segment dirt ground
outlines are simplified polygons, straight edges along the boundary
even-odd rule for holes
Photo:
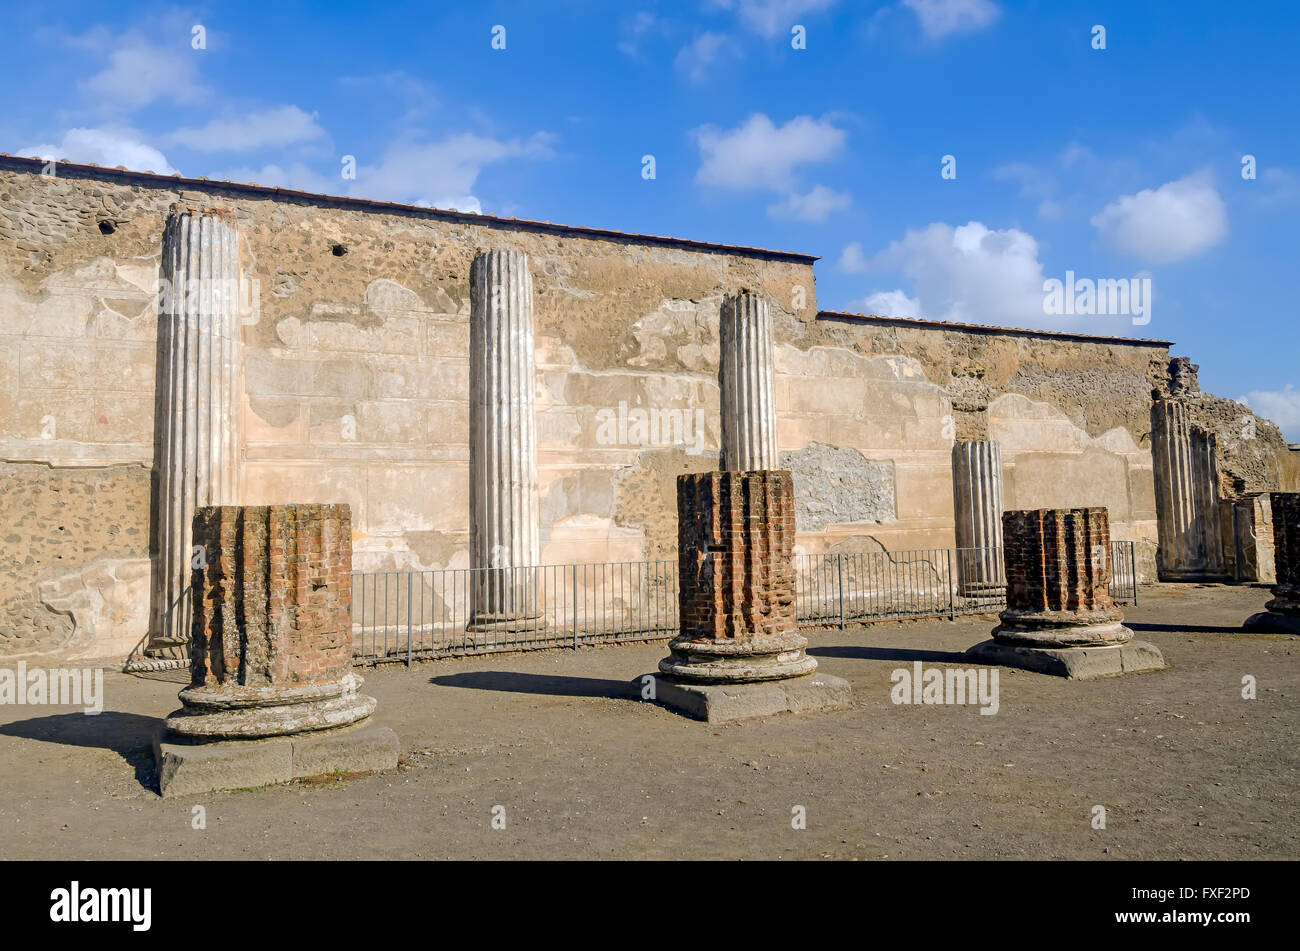
[[[987,636],[990,617],[888,624],[809,633],[821,669],[851,681],[856,703],[850,711],[709,726],[640,700],[635,678],[655,668],[663,643],[491,656],[370,669],[364,690],[380,700],[376,719],[398,731],[406,762],[400,770],[323,784],[300,784],[163,801],[155,793],[150,739],[157,720],[175,708],[184,674],[105,675],[105,712],[93,718],[62,707],[0,706],[0,857],[38,859],[371,858],[550,859],[952,859],[957,858],[1276,859],[1300,857],[1296,726],[1300,705],[1300,641],[1282,636],[1240,634],[1239,624],[1268,598],[1260,587],[1170,586],[1147,590],[1126,616],[1139,637],[1159,645],[1172,670],[1083,683],[1002,669],[999,713],[981,716],[978,706],[894,705],[890,672],[913,664],[966,666],[957,653]],[[1257,699],[1242,699],[1243,676],[1257,678]],[[1092,828],[1096,805],[1107,809],[1105,830]],[[206,829],[191,827],[196,804],[206,810]],[[493,806],[504,806],[505,829],[493,829]],[[791,828],[796,806],[806,810],[806,829]]]

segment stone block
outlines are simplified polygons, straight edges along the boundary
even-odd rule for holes
[[[692,718],[713,723],[719,723],[772,715],[785,712],[802,713],[824,712],[849,708],[852,703],[851,687],[847,681],[831,675],[816,672],[788,679],[751,683],[705,684],[687,682],[662,675],[656,675],[656,701],[669,708]]]
[[[400,750],[398,739],[392,729],[370,723],[305,734],[249,740],[203,742],[176,736],[160,726],[153,739],[160,795],[165,798],[206,794],[213,791],[261,787],[330,773],[347,772],[369,772],[396,768]]]

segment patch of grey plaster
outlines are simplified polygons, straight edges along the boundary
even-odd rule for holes
[[[805,449],[781,454],[781,466],[793,473],[797,530],[801,532],[823,531],[833,524],[892,521],[896,518],[895,482],[892,462],[873,462],[855,449],[834,447],[814,442]]]

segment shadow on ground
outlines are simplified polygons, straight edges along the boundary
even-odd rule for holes
[[[1231,627],[1225,626],[1149,623],[1135,622],[1124,620],[1124,625],[1134,631],[1151,631],[1177,633],[1217,634],[1244,634],[1255,633],[1246,631],[1241,626]]]
[[[95,715],[80,713],[59,714],[0,724],[0,734],[70,746],[107,749],[117,754],[134,770],[136,780],[151,791],[156,791],[154,757],[152,747],[153,733],[160,723],[158,718],[129,713],[105,711]]]
[[[578,697],[602,697],[618,699],[639,699],[640,688],[639,681],[627,681],[581,677],[490,671],[480,671],[446,675],[430,678],[430,683],[441,686],[518,693]]]
[[[958,652],[865,646],[827,646],[806,648],[806,654],[817,657],[876,660],[886,660],[912,662],[917,661],[939,663],[970,663],[964,653]]]

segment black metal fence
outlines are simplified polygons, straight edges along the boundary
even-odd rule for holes
[[[362,663],[593,644],[671,638],[678,630],[678,577],[676,561],[657,561],[421,571],[358,572],[353,574],[353,639],[355,659]],[[1001,549],[929,549],[919,550],[800,555],[795,558],[797,615],[801,626],[844,625],[890,619],[945,617],[999,611],[1005,604]],[[1137,602],[1137,583],[1133,541],[1111,542],[1111,596],[1118,602]],[[510,590],[510,613],[486,611],[474,599],[475,581],[479,590]],[[475,574],[481,572],[497,573],[489,580]]]

